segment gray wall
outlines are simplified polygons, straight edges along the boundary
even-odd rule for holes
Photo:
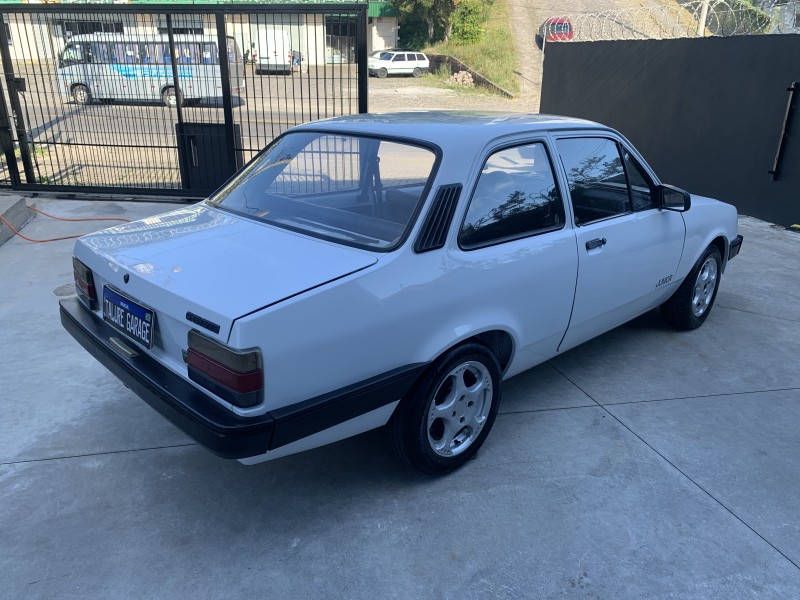
[[[800,82],[800,34],[719,38],[571,43],[552,43],[546,46],[541,112],[574,116],[602,122],[623,132],[645,156],[663,181],[735,204],[740,213],[786,225],[800,222],[800,93],[795,95],[796,109],[779,176],[774,182],[768,172],[772,168],[789,95],[786,89],[794,81]]]

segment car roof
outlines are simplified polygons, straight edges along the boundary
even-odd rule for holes
[[[592,129],[609,131],[608,127],[587,120],[554,115],[467,111],[414,111],[410,112],[377,113],[343,116],[299,125],[295,130],[326,130],[413,139],[431,142],[443,148],[470,145],[482,145],[493,139],[514,134],[551,130]]]

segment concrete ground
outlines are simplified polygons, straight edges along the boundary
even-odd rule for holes
[[[72,294],[71,240],[37,245],[16,238],[0,247],[0,376],[3,409],[0,421],[0,597],[5,598],[590,598],[797,598],[800,587],[800,289],[797,285],[800,235],[743,217],[744,247],[723,278],[717,304],[703,328],[689,333],[671,331],[651,313],[507,382],[498,420],[478,458],[450,476],[433,480],[396,463],[378,431],[310,452],[251,467],[219,459],[194,444],[120,384],[73,341],[59,324],[57,298]],[[39,200],[36,207],[60,216],[140,218],[170,208],[156,203]],[[27,237],[46,238],[91,231],[103,223],[51,221],[39,215],[23,229]]]

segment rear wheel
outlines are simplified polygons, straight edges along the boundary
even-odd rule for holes
[[[413,77],[417,78],[421,76],[422,72],[420,68],[414,68],[413,72],[412,73]]]
[[[90,104],[92,99],[90,91],[87,86],[80,84],[72,87],[72,96],[76,103],[82,105]]]
[[[670,299],[661,306],[661,313],[665,320],[676,328],[687,330],[695,329],[701,325],[708,316],[715,300],[719,285],[721,272],[721,255],[719,249],[713,244],[705,250],[683,282]]]
[[[176,107],[180,99],[181,102],[181,106],[183,106],[183,102],[180,94],[176,93],[176,92],[174,87],[167,87],[162,93],[162,102],[168,107]]]
[[[388,72],[386,68],[380,68],[377,73],[377,76],[380,78],[386,78],[388,74]]]
[[[389,432],[393,447],[398,456],[410,465],[427,474],[440,475],[455,470],[474,456],[489,434],[498,410],[501,390],[500,368],[496,357],[483,345],[471,343],[454,348],[433,364],[408,397],[402,400],[389,425]]]

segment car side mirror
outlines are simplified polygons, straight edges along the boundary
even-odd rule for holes
[[[684,212],[689,210],[691,206],[691,197],[689,193],[679,188],[669,185],[664,184],[657,187],[657,192],[658,206],[662,209],[680,212]]]

